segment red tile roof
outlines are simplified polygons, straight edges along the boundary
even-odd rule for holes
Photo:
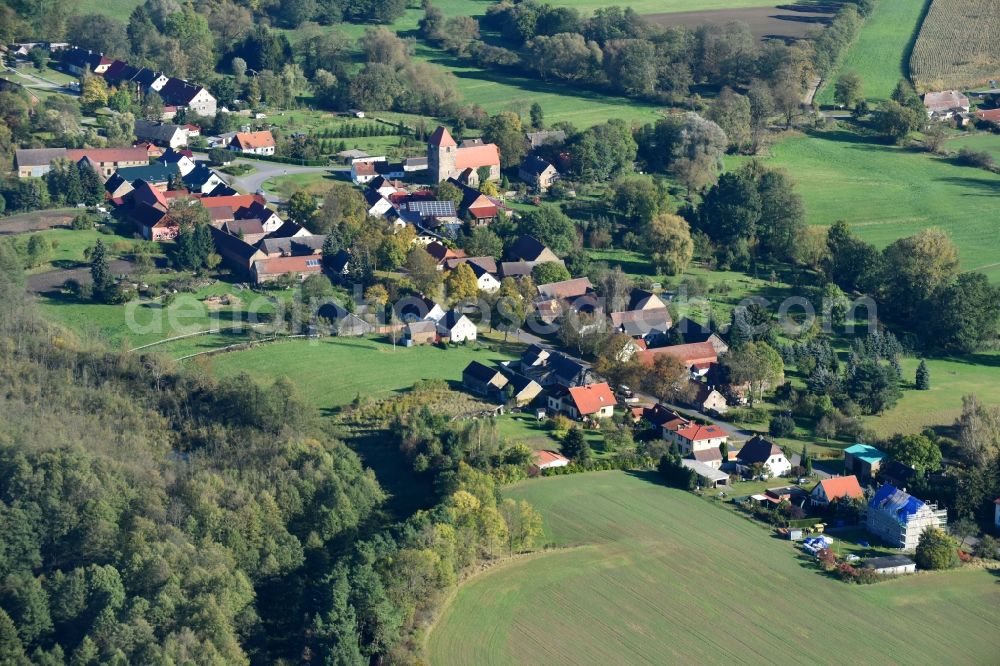
[[[845,496],[853,498],[858,498],[863,497],[863,492],[855,475],[849,475],[851,476],[837,477],[821,480],[818,485],[822,487],[826,496],[827,500],[833,500],[837,498]]]
[[[558,463],[563,462],[568,463],[569,459],[559,454],[551,451],[543,450],[533,452],[533,458],[536,465],[540,467],[549,466],[553,463]]]
[[[500,156],[498,147],[494,144],[485,144],[483,145],[471,146],[463,148],[459,148],[456,152],[456,158],[455,163],[457,169],[475,169],[485,166],[500,166]]]
[[[717,425],[706,425],[692,424],[688,426],[681,428],[676,431],[679,436],[689,441],[695,442],[714,438],[727,437],[728,433]]]
[[[983,110],[976,111],[977,118],[984,120],[995,122],[1000,122],[1000,108],[997,109]]]
[[[429,145],[436,147],[456,147],[457,144],[447,129],[443,126],[438,126],[429,139]]]
[[[676,358],[689,367],[694,366],[703,367],[707,364],[716,363],[718,359],[716,350],[710,342],[701,342],[650,349],[639,353],[639,360],[645,365],[653,365],[657,356],[665,354]]]
[[[75,162],[80,160],[85,156],[92,162],[98,162],[102,163],[113,162],[141,162],[148,161],[148,152],[145,148],[137,147],[129,148],[96,148],[74,149],[67,150],[67,158]]]
[[[266,258],[260,259],[254,262],[258,275],[274,275],[292,272],[303,273],[318,273],[322,271],[322,262],[318,260],[317,255],[297,255]],[[314,263],[317,265],[309,265],[309,261]]]
[[[614,406],[616,401],[608,383],[598,383],[582,386],[569,388],[568,392],[576,407],[581,415],[588,415],[596,413],[605,407]]]
[[[254,132],[237,132],[232,142],[235,143],[244,150],[271,147],[275,147],[275,142],[272,133],[267,130]]]

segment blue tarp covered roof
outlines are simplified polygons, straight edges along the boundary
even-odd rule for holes
[[[869,503],[869,508],[879,510],[891,514],[902,524],[906,523],[908,517],[916,514],[925,505],[922,501],[889,484],[882,485]]]

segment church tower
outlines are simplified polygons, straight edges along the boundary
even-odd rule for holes
[[[457,152],[457,144],[446,128],[439,125],[429,139],[428,152],[428,167],[434,182],[441,182],[457,174],[456,162]]]

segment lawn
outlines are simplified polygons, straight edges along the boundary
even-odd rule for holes
[[[944,145],[945,149],[952,151],[957,153],[961,148],[969,148],[976,151],[983,151],[992,155],[995,162],[1000,163],[1000,134],[996,134],[984,132],[967,135],[963,135],[948,141]]]
[[[276,308],[267,296],[254,294],[254,300],[227,282],[217,282],[192,293],[179,294],[167,308],[163,308],[160,302],[144,299],[121,305],[108,305],[61,294],[44,295],[39,298],[40,309],[48,319],[64,326],[84,338],[98,339],[113,345],[127,344],[132,348],[188,334],[215,329],[224,329],[246,320],[250,311],[260,314],[260,320],[270,320]],[[201,301],[207,297],[234,293],[245,300],[239,307],[208,308]],[[151,347],[150,351],[162,351],[179,356],[202,350],[203,340],[189,340],[178,344],[177,352],[169,347]],[[157,275],[153,277],[171,278],[177,275]],[[212,347],[224,346],[226,342]]]
[[[137,247],[146,246],[153,256],[163,256],[164,250],[160,243],[135,239],[129,239],[121,236],[104,234],[94,230],[76,230],[61,228],[55,228],[18,236],[18,241],[26,244],[32,235],[39,235],[51,244],[47,260],[38,266],[29,269],[27,273],[35,273],[64,268],[77,268],[86,264],[85,251],[94,246],[99,239],[106,245],[109,260],[130,255]]]
[[[650,480],[651,475],[602,472],[527,481],[509,489],[505,494],[531,502],[545,517],[545,540],[562,548],[515,560],[482,573],[461,587],[428,637],[428,663],[503,664],[813,663],[994,663],[996,658],[995,636],[1000,632],[1000,583],[989,571],[973,570],[918,575],[872,586],[851,586],[820,574],[787,543],[750,521],[682,491],[666,488]]]
[[[485,346],[457,346],[445,349],[434,346],[420,346],[408,348],[385,341],[362,338],[323,338],[281,342],[249,350],[226,354],[212,359],[216,374],[229,375],[246,372],[258,379],[270,381],[286,375],[299,387],[304,398],[322,409],[348,404],[357,394],[379,398],[410,387],[420,379],[440,379],[458,382],[466,365],[474,360],[488,363],[513,357],[500,351],[492,351]]]
[[[880,247],[933,226],[943,228],[959,248],[962,269],[985,272],[993,282],[1000,282],[1000,224],[993,213],[1000,190],[1000,175],[983,170],[957,165],[947,158],[931,156],[927,153],[876,142],[845,130],[831,130],[787,139],[773,146],[767,164],[787,170],[804,200],[808,223],[827,226],[845,219],[862,238]]]
[[[881,416],[866,417],[864,422],[881,436],[887,436],[898,432],[915,433],[926,427],[951,425],[961,412],[963,395],[974,393],[987,405],[1000,405],[1000,352],[985,352],[953,359],[928,359],[927,363],[931,378],[931,389],[927,391],[912,390],[912,385],[919,360],[914,358],[901,359],[905,388],[902,398],[896,406]]]
[[[910,54],[919,31],[924,10],[931,0],[880,0],[862,28],[854,44],[848,49],[837,72],[826,83],[816,99],[821,105],[834,104],[833,84],[840,72],[854,71],[861,77],[863,84],[863,96],[870,101],[887,99],[899,80],[908,78]]]

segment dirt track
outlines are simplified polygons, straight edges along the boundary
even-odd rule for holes
[[[693,28],[707,24],[723,24],[733,21],[746,23],[755,37],[761,41],[778,40],[786,41],[805,37],[810,31],[823,29],[828,23],[836,11],[836,5],[816,4],[800,4],[796,3],[754,8],[648,14],[643,17],[654,23],[662,25],[677,25]]]
[[[68,225],[80,211],[74,210],[49,210],[21,214],[0,218],[0,235],[8,235],[43,230]]]
[[[31,293],[41,293],[59,290],[67,280],[73,279],[83,284],[90,284],[92,280],[89,267],[58,270],[34,274],[27,277],[26,282],[26,290]],[[133,270],[132,262],[122,259],[109,261],[109,269],[113,275],[128,274]]]

